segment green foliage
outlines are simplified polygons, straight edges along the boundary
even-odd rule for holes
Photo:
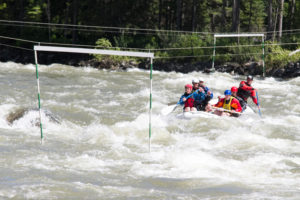
[[[132,37],[125,37],[123,33],[120,37],[116,37],[116,36],[113,37],[115,44],[116,47],[121,47],[125,48],[129,46],[127,45],[132,42]]]
[[[29,18],[34,19],[39,19],[42,13],[42,11],[40,5],[38,5],[28,8],[28,11],[27,11]]]
[[[186,60],[187,59],[191,61],[200,61],[209,60],[212,53],[212,49],[206,49],[200,48],[209,45],[199,34],[175,34],[167,36],[163,35],[159,35],[159,38],[152,37],[151,42],[147,44],[146,48],[151,49],[159,49],[159,44],[164,46],[163,50],[155,51],[155,57],[170,57],[174,61]]]
[[[107,39],[105,38],[101,38],[97,40],[96,43],[96,47],[99,48],[111,48],[112,46],[111,42]]]
[[[120,62],[125,60],[126,61],[130,60],[129,57],[122,56],[108,55],[95,54],[94,56],[98,61],[107,60],[107,59],[115,63],[120,63]],[[114,48],[109,40],[105,38],[101,38],[96,41],[96,48],[100,49],[119,50],[121,50],[118,48]]]
[[[262,55],[262,49],[261,38],[254,37],[244,38],[238,38],[234,37],[236,38],[218,38],[217,40],[216,61],[225,62],[236,62],[242,64],[249,61],[258,61],[261,59]]]
[[[267,51],[267,54],[265,62],[266,62],[266,69],[271,68],[282,68],[288,64],[290,62],[295,62],[300,61],[300,52],[297,53],[290,56],[289,55],[292,51],[287,50],[278,45],[270,45],[266,47]],[[300,49],[300,45],[298,48]]]
[[[5,3],[1,3],[0,6],[0,10],[3,10],[7,8],[7,4]]]
[[[251,32],[256,31],[254,32],[259,32],[263,31],[265,19],[266,19],[267,15],[265,11],[266,10],[265,1],[261,0],[250,0],[248,1],[242,1],[243,5],[242,4],[243,10],[242,8],[240,17],[241,23],[241,32],[245,32],[249,31]]]
[[[101,49],[110,49],[110,50],[112,49],[112,45],[110,41],[108,39],[104,38],[101,38],[96,41],[96,48]],[[112,56],[97,54],[94,55],[94,56],[97,60],[101,61],[109,58],[110,59],[116,62],[120,61],[121,59],[121,57],[119,56]],[[117,50],[119,49],[114,49]]]

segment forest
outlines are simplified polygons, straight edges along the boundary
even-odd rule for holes
[[[136,49],[154,51],[156,56],[164,60],[172,59],[177,62],[186,61],[207,61],[211,60],[214,33],[265,33],[266,58],[270,65],[276,65],[281,66],[290,60],[298,60],[300,55],[289,58],[284,58],[288,53],[300,47],[300,0],[250,0],[246,1],[236,0],[150,0],[146,1],[140,0],[81,0],[0,0],[0,45],[4,48],[11,46],[32,49],[33,45],[30,41],[43,43],[85,45],[122,49]],[[217,56],[223,61],[245,62],[249,60],[260,60],[261,42],[260,38],[231,38],[218,40]],[[14,40],[8,38],[20,38],[24,40]]]

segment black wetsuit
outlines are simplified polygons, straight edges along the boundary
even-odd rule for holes
[[[247,106],[247,102],[244,101],[243,98],[242,98],[238,96],[231,96],[235,98],[236,98],[239,102],[242,108],[242,112],[246,110]]]

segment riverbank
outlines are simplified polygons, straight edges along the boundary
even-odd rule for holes
[[[116,62],[109,59],[105,59],[101,61],[96,60],[92,55],[82,54],[60,53],[48,53],[40,52],[38,55],[38,63],[48,65],[54,63],[59,63],[78,67],[89,66],[99,69],[124,70],[131,68],[149,69],[149,62],[145,62],[139,63],[134,60],[125,60],[120,62]],[[198,62],[194,63],[188,62],[181,63],[175,62],[164,62],[160,60],[154,60],[153,69],[155,70],[168,72],[173,71],[184,73],[188,73],[194,71],[200,71],[210,73],[212,70],[212,62]],[[256,62],[249,62],[242,64],[228,62],[224,63],[215,63],[215,70],[219,72],[224,72],[233,74],[246,75],[250,74],[253,75],[261,75],[263,71],[262,63]],[[2,48],[0,51],[0,62],[6,62],[10,61],[23,64],[34,63],[34,55],[33,51],[26,51],[18,49]],[[272,67],[266,66],[266,76],[286,79],[300,76],[300,60],[297,62],[291,62],[281,68]]]

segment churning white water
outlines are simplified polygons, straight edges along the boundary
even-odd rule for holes
[[[237,86],[244,77],[221,73],[207,74],[196,72],[185,74],[172,72],[168,73],[155,71],[153,75],[153,107],[151,153],[148,152],[148,137],[149,81],[149,72],[135,69],[124,72],[98,70],[91,68],[79,68],[55,64],[48,66],[40,66],[41,105],[43,110],[44,144],[40,145],[40,131],[37,125],[38,107],[35,71],[34,65],[25,65],[9,62],[0,64],[1,92],[0,101],[0,199],[158,199],[300,199],[300,78],[285,80],[277,80],[273,78],[255,79],[253,85],[258,91],[261,106],[262,118],[257,114],[239,118],[209,118],[186,120],[176,118],[174,114],[166,117],[159,113],[170,102],[177,101],[184,91],[183,86],[194,78],[202,78],[213,91],[216,98],[232,86]],[[27,110],[22,116],[9,123],[7,117],[19,109]],[[255,107],[251,101],[250,106]]]

